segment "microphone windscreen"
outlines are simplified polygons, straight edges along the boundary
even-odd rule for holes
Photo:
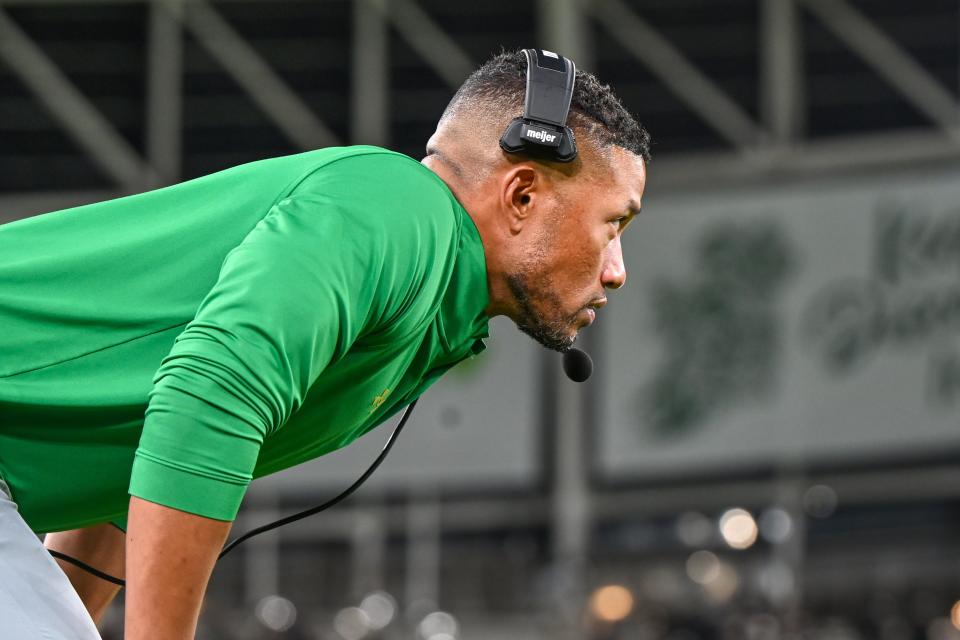
[[[591,376],[593,368],[593,362],[589,355],[583,351],[576,348],[572,348],[563,353],[563,368],[568,378],[575,382],[584,382]]]

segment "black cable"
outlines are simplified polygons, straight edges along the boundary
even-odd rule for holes
[[[335,497],[322,504],[251,530],[226,545],[218,556],[218,560],[243,542],[255,536],[273,529],[299,520],[323,511],[337,504],[347,498],[367,480],[383,461],[395,442],[397,437],[412,413],[417,401],[416,399],[407,406],[403,415],[378,456],[363,474],[351,485]],[[125,586],[125,581],[98,570],[90,565],[58,551],[48,549],[49,553],[55,557],[70,563],[104,580],[120,586]]]
[[[49,554],[55,557],[75,565],[80,568],[97,577],[120,586],[125,586],[125,581],[105,573],[79,560],[55,550],[48,549]]]
[[[320,505],[281,519],[272,523],[256,528],[242,535],[225,546],[217,558],[220,559],[245,540],[280,526],[288,524],[325,510],[337,504],[348,497],[367,480],[383,461],[395,442],[396,438],[412,413],[417,401],[415,399],[405,410],[404,414],[393,432],[384,445],[382,451],[366,471],[349,487],[332,499]]]

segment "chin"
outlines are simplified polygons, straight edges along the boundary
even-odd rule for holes
[[[575,317],[555,318],[551,320],[530,316],[515,322],[518,328],[546,348],[560,352],[564,352],[570,349],[576,340],[583,321]]]
[[[564,343],[562,348],[557,350],[564,351],[568,349],[573,346],[579,336],[579,333],[582,327],[574,326],[566,336],[565,335],[562,341]]]
[[[528,331],[521,326],[521,330],[527,333],[543,346],[549,349],[563,353],[570,349],[574,343],[577,337],[577,333],[575,330],[568,334],[558,335],[552,332],[546,332]]]

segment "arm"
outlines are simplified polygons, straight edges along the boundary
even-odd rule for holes
[[[329,364],[343,356],[364,330],[376,330],[379,320],[392,318],[417,288],[409,262],[417,254],[414,240],[427,231],[375,204],[346,206],[357,194],[328,194],[318,186],[279,200],[267,215],[223,261],[218,280],[161,363],[152,383],[143,429],[131,472],[127,564],[127,637],[190,638],[213,564],[254,472],[262,444],[301,406],[313,381]],[[330,188],[352,182],[334,173]],[[414,238],[400,244],[402,251],[394,247],[405,234]]]
[[[125,636],[128,640],[156,638],[189,640],[193,638],[203,597],[211,572],[229,531],[231,523],[198,516],[143,500],[131,496],[127,538],[127,578],[128,590],[126,599]]]
[[[109,523],[96,526],[47,534],[44,541],[46,547],[76,558],[106,573],[120,578],[124,577],[124,532]],[[65,573],[87,609],[94,622],[98,624],[107,607],[119,591],[120,587],[97,577],[72,564],[57,559],[58,564]]]
[[[363,325],[349,320],[360,312],[342,309],[336,285],[344,262],[331,250],[324,251],[325,235],[338,236],[344,223],[338,215],[317,215],[314,203],[291,199],[283,200],[224,260],[219,279],[155,373],[141,436],[131,470],[126,567],[126,638],[133,640],[148,638],[192,639],[209,577],[254,471],[263,442],[299,406],[312,381],[339,349],[345,350]]]

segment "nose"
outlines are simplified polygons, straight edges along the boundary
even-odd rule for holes
[[[604,260],[604,265],[601,277],[602,283],[605,288],[618,289],[625,284],[626,276],[626,271],[623,259],[620,237],[618,235],[608,246]]]

